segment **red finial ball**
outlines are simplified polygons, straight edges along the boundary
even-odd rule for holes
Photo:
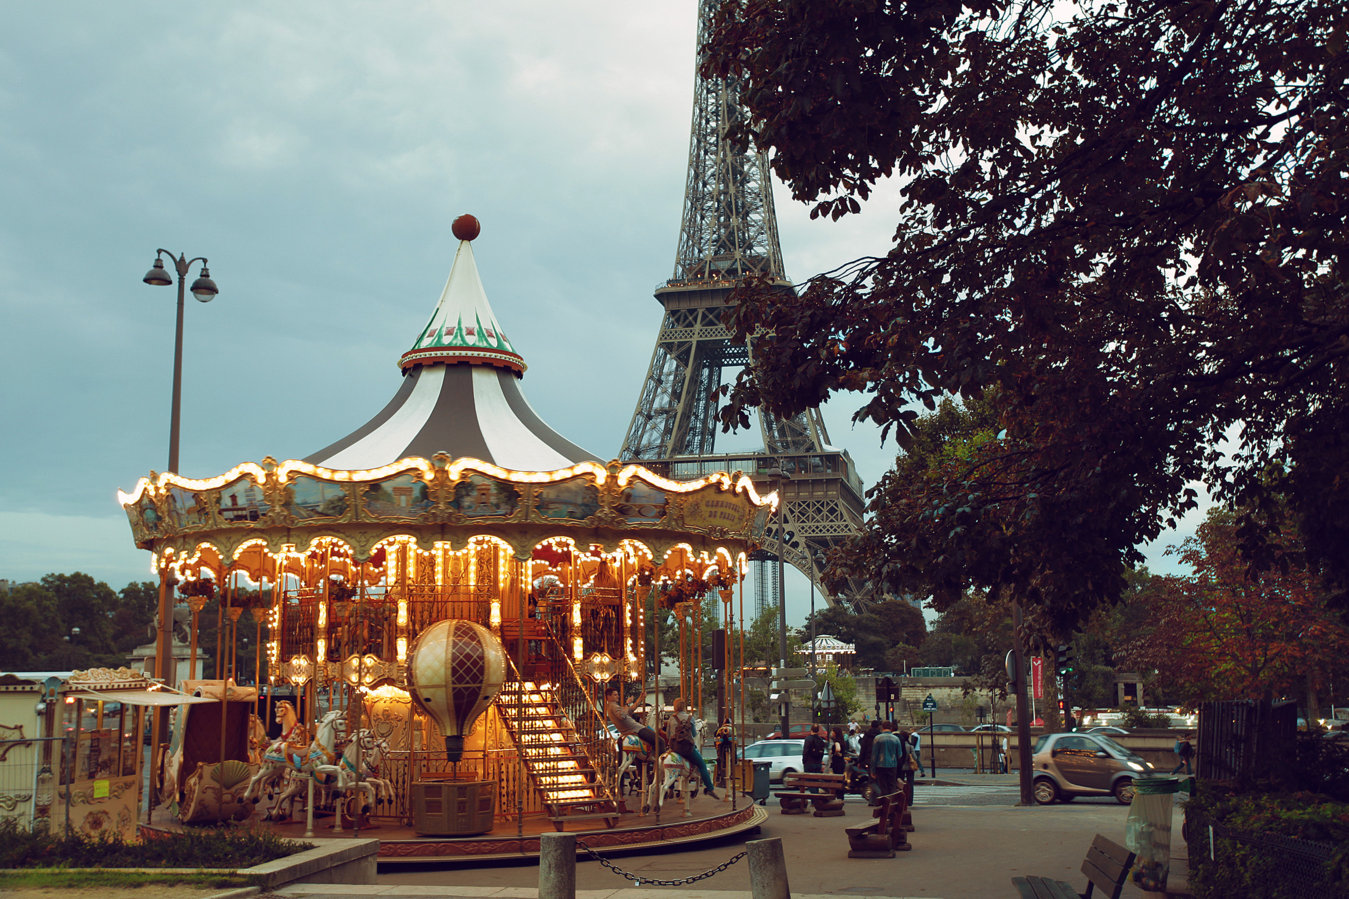
[[[477,218],[470,214],[463,214],[455,219],[452,224],[452,233],[458,239],[464,241],[473,241],[480,233],[481,227]]]

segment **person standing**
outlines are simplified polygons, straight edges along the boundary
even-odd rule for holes
[[[821,727],[813,724],[804,742],[802,754],[803,769],[807,773],[823,773],[822,765],[827,743],[820,734]]]
[[[730,775],[731,758],[734,745],[734,739],[732,721],[728,718],[718,729],[715,736],[716,744],[717,764],[715,778],[719,785],[726,786]]]
[[[833,774],[844,774],[846,770],[846,741],[841,727],[835,727],[832,732],[830,743],[830,769]]]
[[[859,743],[858,762],[863,769],[874,775],[871,769],[871,754],[874,741],[880,732],[880,719],[872,719],[868,729],[862,736]]]
[[[672,714],[667,723],[667,739],[672,750],[683,758],[699,773],[707,795],[715,800],[722,800],[716,793],[713,782],[705,761],[694,743],[694,727],[692,714],[687,708],[687,702],[681,697],[675,700]]]
[[[1180,763],[1172,770],[1171,774],[1176,774],[1184,770],[1185,776],[1190,776],[1192,772],[1191,763],[1194,756],[1194,750],[1191,742],[1192,732],[1185,732],[1175,744],[1174,749]]]
[[[895,726],[892,722],[884,722],[871,747],[871,759],[872,775],[876,783],[878,797],[898,793],[898,768],[901,752],[899,741],[894,732]]]
[[[902,730],[897,733],[900,755],[898,769],[898,777],[907,787],[908,796],[911,796],[915,773],[916,765],[914,761],[910,739],[910,733]]]
[[[922,755],[922,743],[920,731],[916,729],[910,736],[910,741],[913,758],[917,761],[917,770],[919,776],[926,777],[925,769],[923,764]]]

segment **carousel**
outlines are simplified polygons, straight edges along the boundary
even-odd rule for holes
[[[453,223],[459,247],[445,288],[427,325],[400,359],[401,386],[386,407],[358,430],[303,460],[249,462],[208,480],[153,472],[121,497],[138,547],[151,551],[161,583],[161,613],[178,602],[190,609],[192,656],[207,617],[219,623],[214,681],[177,686],[241,709],[191,707],[155,754],[148,828],[263,820],[286,833],[355,832],[381,839],[381,860],[533,853],[546,829],[585,832],[587,845],[644,845],[756,827],[763,811],[739,795],[738,772],[728,772],[729,803],[701,797],[661,808],[677,757],[646,765],[642,776],[627,776],[644,745],[625,745],[603,713],[605,689],[617,687],[627,703],[654,695],[655,710],[681,696],[699,721],[735,722],[743,714],[743,578],[777,496],[759,497],[750,479],[736,472],[674,482],[638,466],[603,461],[548,428],[519,390],[526,366],[492,312],[473,257],[478,220],[463,215]],[[251,631],[259,643],[255,664],[239,664],[238,639]],[[728,672],[714,709],[712,669]],[[712,641],[707,620],[715,620],[731,639]],[[216,722],[210,733],[194,739],[195,721]],[[172,669],[161,650],[160,678]],[[661,668],[677,658],[677,677]]]

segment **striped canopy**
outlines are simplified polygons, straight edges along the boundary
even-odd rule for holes
[[[519,388],[525,364],[506,337],[491,308],[477,271],[470,240],[461,240],[447,283],[432,317],[412,347],[401,357],[404,383],[384,409],[357,430],[303,460],[334,470],[369,470],[412,456],[427,458],[442,452],[453,458],[475,458],[514,471],[554,471],[582,461],[604,461],[553,431],[532,409]]]

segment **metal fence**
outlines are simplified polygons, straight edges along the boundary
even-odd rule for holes
[[[1188,825],[1195,828],[1190,841],[1190,868],[1192,885],[1202,888],[1205,894],[1226,896],[1245,895],[1287,899],[1319,899],[1323,897],[1344,895],[1345,883],[1334,884],[1331,863],[1335,847],[1328,844],[1293,838],[1274,833],[1251,833],[1235,831],[1220,825],[1210,825],[1202,820],[1191,820]]]
[[[1203,780],[1241,784],[1268,777],[1273,769],[1296,756],[1296,704],[1291,702],[1271,703],[1244,700],[1202,703],[1199,710],[1197,774]]]
[[[52,814],[52,805],[57,802],[56,772],[60,770],[65,753],[64,739],[60,737],[38,738],[27,738],[0,740],[0,818],[13,819],[30,828],[39,818],[44,820]]]

